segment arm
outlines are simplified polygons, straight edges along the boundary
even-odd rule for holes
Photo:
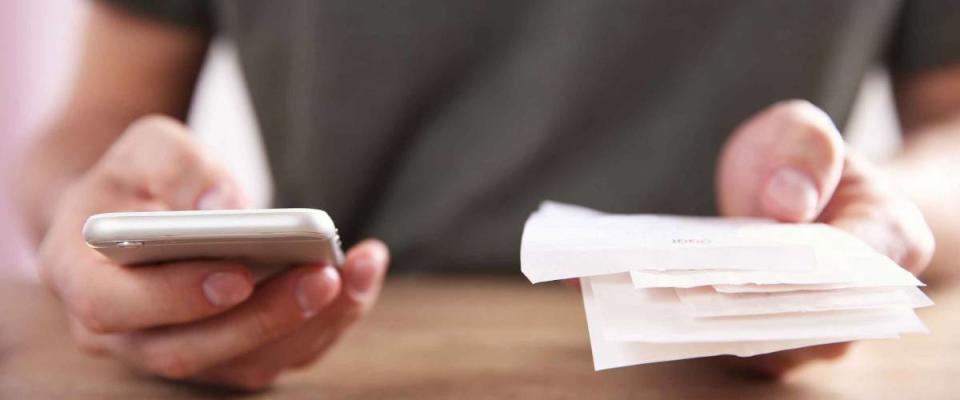
[[[115,264],[87,246],[80,233],[86,217],[100,212],[243,207],[243,195],[226,170],[192,139],[189,130],[173,118],[143,115],[161,113],[183,118],[208,40],[203,34],[159,24],[95,4],[90,20],[79,75],[67,108],[52,130],[31,150],[20,178],[22,196],[38,234],[43,234],[38,253],[38,270],[41,278],[62,302],[76,343],[89,352],[105,354],[127,363],[130,367],[167,378],[256,390],[270,384],[282,371],[306,365],[321,357],[345,330],[374,305],[390,258],[386,247],[378,241],[364,241],[351,248],[341,269],[328,265],[297,265],[255,286],[248,266],[224,260],[186,260],[136,268]]]
[[[185,115],[196,79],[203,60],[209,38],[202,32],[179,29],[130,14],[96,2],[92,2],[74,85],[62,112],[45,134],[38,139],[24,157],[15,183],[18,199],[27,215],[26,219],[37,240],[49,226],[52,210],[65,187],[91,167],[135,118],[152,113],[166,114],[181,118]]]
[[[895,96],[905,140],[902,150],[892,158],[881,165],[883,173],[889,176],[894,185],[918,205],[935,235],[937,247],[927,279],[935,282],[948,278],[960,277],[956,270],[960,256],[960,164],[960,66],[951,66],[928,72],[895,78]]]

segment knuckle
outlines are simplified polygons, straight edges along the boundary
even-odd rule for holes
[[[774,107],[774,111],[782,118],[789,122],[801,125],[808,125],[812,127],[820,127],[814,124],[819,120],[825,117],[829,119],[823,111],[811,102],[803,99],[791,99],[777,103]]]
[[[185,200],[176,197],[186,187],[192,187],[190,183],[196,180],[195,175],[204,176],[213,174],[211,164],[207,162],[201,150],[185,139],[175,145],[165,145],[157,150],[148,164],[141,160],[135,161],[138,165],[136,173],[139,177],[138,181],[142,182],[149,194],[163,198]]]
[[[146,150],[154,150],[155,145],[171,141],[176,141],[182,137],[185,129],[181,124],[172,118],[160,115],[150,115],[138,119],[131,123],[125,131],[114,147],[115,153],[120,154],[126,154],[135,153],[141,149]]]
[[[120,138],[107,152],[97,166],[98,175],[105,177],[114,184],[124,187],[148,177],[154,178],[170,166],[161,158],[170,158],[167,154],[177,154],[190,151],[182,149],[189,148],[189,139],[184,126],[172,118],[159,115],[151,115],[137,119],[131,124]],[[190,159],[190,155],[173,157],[170,164],[182,163]],[[164,162],[144,162],[148,159]]]
[[[72,335],[78,347],[84,352],[88,354],[95,355],[103,354],[106,350],[102,343],[98,340],[96,335],[87,330],[74,320],[72,320],[70,326]]]
[[[122,153],[133,150],[134,152],[143,151],[156,152],[160,150],[169,151],[174,154],[188,160],[196,154],[191,154],[193,146],[186,127],[173,118],[157,115],[139,118],[131,124],[117,143]]]
[[[177,141],[173,144],[163,148],[154,167],[158,169],[155,172],[158,181],[162,184],[170,186],[178,184],[182,179],[184,174],[199,169],[204,163],[204,157],[198,147],[194,145],[186,139],[182,139]]]
[[[883,207],[886,211],[888,223],[892,234],[892,240],[896,242],[897,252],[895,260],[905,269],[916,275],[923,271],[932,259],[935,251],[935,239],[921,212],[911,201],[894,196],[887,196],[886,200],[881,200]]]
[[[839,140],[839,134],[831,119],[825,112],[808,101],[804,100],[789,100],[777,105],[775,111],[785,124],[793,128],[801,130],[807,133],[812,133],[811,137],[826,139],[825,143],[831,143],[835,140]]]
[[[774,106],[775,119],[780,121],[783,131],[790,133],[781,136],[779,140],[781,145],[790,151],[799,154],[815,159],[817,165],[835,165],[839,167],[844,156],[845,148],[839,132],[830,118],[825,112],[806,100],[787,100]]]
[[[85,177],[86,181],[98,188],[103,188],[107,191],[112,192],[130,188],[135,179],[129,176],[131,171],[124,167],[130,165],[125,156],[116,154],[116,152],[111,151],[98,163],[95,165]]]
[[[179,168],[176,170],[183,170],[203,163],[204,159],[204,155],[196,145],[184,136],[177,139],[169,149],[168,160],[164,160]]]
[[[291,367],[299,369],[301,368],[305,368],[317,362],[321,358],[322,354],[321,353],[326,349],[322,349],[317,353],[310,354],[302,358],[295,361],[291,364]]]
[[[225,379],[228,385],[244,390],[251,391],[257,391],[265,389],[271,385],[277,378],[279,372],[256,367],[250,367],[236,370],[229,373]]]
[[[127,135],[138,136],[156,137],[158,135],[165,135],[178,134],[185,129],[184,125],[175,119],[171,117],[159,114],[151,114],[139,118],[131,123],[126,132]]]
[[[340,326],[348,326],[360,320],[372,306],[370,304],[359,302],[353,302],[343,308],[338,316],[339,318]]]
[[[141,347],[140,352],[140,362],[143,368],[150,373],[168,379],[182,379],[190,377],[199,372],[201,368],[200,364],[189,352],[182,349],[169,348],[157,346],[146,345]]]
[[[284,325],[271,312],[264,310],[259,310],[251,314],[253,334],[256,339],[262,342],[272,340],[281,336],[286,332]]]
[[[44,286],[54,291],[57,291],[56,276],[53,265],[57,265],[54,257],[49,253],[56,251],[52,248],[57,246],[50,243],[50,235],[47,235],[40,244],[38,251],[37,276],[40,282],[44,284]]]
[[[772,111],[783,118],[792,119],[801,119],[800,116],[810,112],[811,109],[816,109],[816,106],[807,100],[803,99],[788,99],[775,103],[772,108]]]
[[[93,338],[93,336],[89,334],[79,334],[74,336],[77,345],[84,353],[92,355],[100,355],[104,353],[105,349],[100,343],[100,342]]]
[[[83,327],[93,333],[109,333],[108,325],[105,319],[105,314],[97,297],[87,293],[78,293],[71,296],[68,301],[69,308],[76,319]]]
[[[902,262],[904,268],[913,273],[918,274],[923,271],[932,259],[935,251],[935,241],[932,233],[929,229],[924,227],[924,229],[919,229],[913,233],[903,233],[907,237],[906,241],[904,258]]]
[[[175,193],[182,183],[181,166],[184,164],[176,164],[172,163],[168,165],[157,166],[156,169],[149,179],[149,185],[151,194],[156,195]]]
[[[74,270],[64,263],[62,272],[55,285],[65,307],[74,322],[93,334],[100,334],[111,333],[116,330],[111,319],[113,307],[109,300],[103,297],[102,292],[99,288],[95,278],[90,275],[79,270]]]

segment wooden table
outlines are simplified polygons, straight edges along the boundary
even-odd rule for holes
[[[139,399],[168,398],[339,398],[362,399],[405,398],[732,398],[821,399],[838,398],[889,399],[910,398],[960,398],[960,289],[931,292],[938,305],[920,312],[934,333],[928,336],[910,336],[903,339],[861,343],[842,362],[813,364],[779,383],[751,380],[730,374],[711,361],[671,362],[594,373],[579,293],[559,285],[530,285],[518,277],[402,277],[389,280],[380,302],[371,316],[355,327],[325,360],[309,369],[285,375],[272,390],[248,395],[204,389],[136,376],[111,360],[82,355],[71,342],[56,302],[38,286],[0,282],[0,398]]]

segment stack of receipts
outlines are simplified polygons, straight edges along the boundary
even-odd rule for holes
[[[895,338],[904,333],[927,333],[927,329],[913,309],[934,304],[917,288],[923,284],[906,271],[853,236],[826,224],[780,224],[766,220],[644,215],[621,215],[605,214],[578,206],[547,202],[526,221],[521,252],[522,271],[532,283],[579,277],[596,370],[646,363],[718,355],[749,356],[808,346],[864,339]]]

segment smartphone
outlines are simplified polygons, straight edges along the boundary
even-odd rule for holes
[[[217,259],[238,260],[254,267],[275,268],[297,264],[328,263],[340,267],[344,259],[339,237],[332,219],[322,210],[297,208],[293,209],[264,209],[193,211],[130,212],[97,214],[88,218],[83,228],[83,235],[88,245],[117,263],[133,265],[196,259]]]

